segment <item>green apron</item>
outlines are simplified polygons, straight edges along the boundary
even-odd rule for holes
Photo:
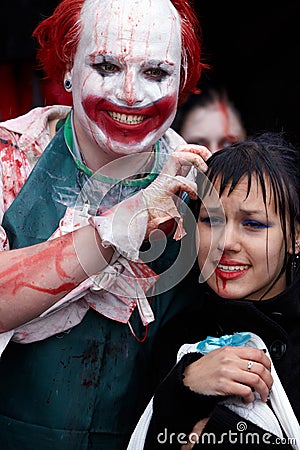
[[[78,450],[94,449],[101,450],[125,450],[132,431],[148,400],[144,390],[144,384],[153,338],[162,324],[187,305],[187,301],[173,299],[173,290],[153,297],[152,306],[156,320],[150,325],[147,339],[143,343],[134,338],[127,325],[108,319],[90,309],[81,323],[69,331],[32,344],[19,344],[11,342],[3,353],[0,364],[0,448],[4,450]],[[65,144],[62,128],[46,149],[17,197],[4,216],[3,225],[7,232],[12,249],[22,247],[47,240],[56,228],[67,207],[53,199],[53,192],[66,188],[78,189],[80,174]],[[175,261],[181,244],[169,238],[165,252],[150,266],[158,273],[165,271]],[[142,337],[146,332],[135,310],[130,321],[137,336]]]

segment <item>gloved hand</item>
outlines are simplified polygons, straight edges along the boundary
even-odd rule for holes
[[[142,191],[145,199],[148,211],[148,224],[146,233],[146,237],[154,230],[171,219],[174,219],[177,223],[177,228],[174,239],[181,239],[185,234],[182,224],[182,218],[177,208],[176,204],[180,198],[180,193],[183,191],[187,192],[194,201],[197,197],[197,187],[195,181],[186,177],[192,166],[204,173],[207,168],[205,161],[211,154],[207,148],[203,146],[193,145],[180,145],[173,154],[171,154],[158,177],[146,188]]]
[[[181,216],[176,207],[173,196],[181,191],[186,191],[193,199],[197,198],[197,190],[196,183],[186,177],[191,168],[194,167],[201,171],[206,171],[207,167],[205,161],[211,154],[206,147],[186,144],[178,147],[176,151],[171,155],[158,176],[148,187],[129,198],[121,202],[100,216],[90,217],[89,223],[97,229],[102,240],[102,245],[107,246],[112,245],[123,256],[134,261],[138,260],[140,247],[144,239],[161,224],[171,219],[175,219],[179,224],[175,239],[181,239],[184,234]]]

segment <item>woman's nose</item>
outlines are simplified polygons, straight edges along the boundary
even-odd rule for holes
[[[225,228],[224,245],[224,251],[231,251],[236,252],[240,251],[241,247],[240,235],[236,227],[232,225],[228,224],[227,223]]]

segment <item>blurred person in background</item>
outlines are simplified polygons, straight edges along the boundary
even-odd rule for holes
[[[179,107],[173,123],[171,127],[184,138],[187,143],[193,144],[204,145],[213,153],[235,142],[245,139],[246,135],[246,131],[242,121],[241,115],[233,103],[229,98],[225,88],[210,84],[204,84],[199,89],[199,93],[191,93],[184,102]]]

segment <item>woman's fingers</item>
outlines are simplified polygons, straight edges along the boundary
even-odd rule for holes
[[[270,370],[271,363],[269,359],[262,350],[248,348],[228,347],[223,347],[207,354],[197,361],[186,368],[185,373],[184,384],[188,386],[196,392],[211,395],[237,395],[242,397],[246,403],[254,400],[254,390],[258,393],[263,401],[267,401],[270,389],[273,383],[273,379]]]
[[[249,386],[258,393],[263,401],[267,401],[269,394],[271,388],[273,383],[273,379],[270,370],[269,363],[263,365],[263,362],[256,361],[250,360],[242,360],[243,366],[243,372],[240,376],[240,382],[244,383],[245,385]],[[249,392],[243,399],[247,402],[253,400],[252,396]],[[269,361],[267,357],[268,363]]]
[[[258,362],[264,365],[267,369],[271,369],[271,362],[269,358],[264,351],[260,349],[250,348],[237,348],[238,352],[237,354],[243,359],[244,359],[248,362],[249,361]],[[248,366],[247,364],[247,368],[248,370]]]
[[[254,371],[250,373],[246,371],[241,371],[237,373],[237,378],[236,395],[242,396],[246,403],[250,402],[254,400],[254,390],[260,395],[262,401],[266,402],[268,398],[270,390],[272,386],[273,381],[270,372],[268,372],[266,368],[257,363],[257,367],[256,372]]]
[[[270,372],[271,364],[270,360],[262,350],[249,348],[242,348],[240,354],[240,367],[241,371],[238,376],[238,382],[250,388],[252,390],[247,389],[247,392],[240,394],[244,399],[245,402],[250,402],[254,400],[254,396],[253,391],[256,391],[260,396],[263,401],[267,401],[273,382],[272,376]]]

